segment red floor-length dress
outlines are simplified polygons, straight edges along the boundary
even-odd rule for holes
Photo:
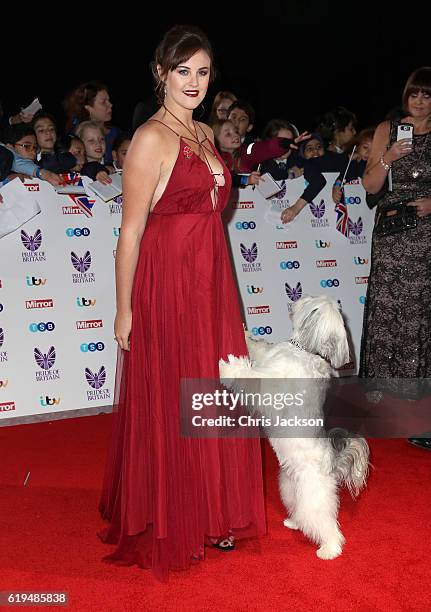
[[[179,152],[166,189],[148,218],[141,244],[132,293],[133,316],[130,352],[123,352],[116,382],[116,404],[112,442],[108,455],[99,511],[111,524],[98,534],[105,543],[118,545],[113,553],[103,559],[108,562],[151,568],[159,579],[166,580],[170,569],[185,569],[197,558],[201,558],[207,537],[226,536],[231,529],[237,538],[263,535],[266,531],[263,494],[260,439],[221,438],[201,439],[180,436],[179,379],[190,377],[219,377],[218,362],[230,353],[238,356],[247,354],[238,300],[220,214],[228,202],[231,184],[230,174],[223,164],[226,185],[219,187],[216,209],[210,196],[215,183],[205,162],[179,136]]]

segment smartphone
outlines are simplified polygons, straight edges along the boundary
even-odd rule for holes
[[[397,130],[397,141],[404,139],[408,139],[412,141],[413,141],[413,125],[408,123],[402,123],[398,125]]]

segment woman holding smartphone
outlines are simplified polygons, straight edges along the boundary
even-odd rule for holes
[[[364,320],[361,356],[360,376],[369,378],[392,379],[386,388],[397,391],[404,390],[404,396],[414,399],[420,396],[425,378],[431,377],[431,269],[429,251],[431,240],[431,67],[422,67],[413,72],[407,81],[403,95],[404,117],[396,122],[385,121],[377,127],[363,180],[364,187],[370,193],[378,193],[388,182],[388,189],[378,204],[372,246],[372,258]]]

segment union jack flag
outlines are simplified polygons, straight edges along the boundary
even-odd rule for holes
[[[78,173],[70,172],[72,173],[64,173],[60,174],[60,176],[62,180],[62,184],[65,185],[74,185],[83,186],[81,175]]]
[[[345,203],[341,201],[341,202],[337,203],[335,207],[335,211],[337,216],[336,221],[336,229],[340,232],[346,237],[349,237],[348,213],[347,207]]]

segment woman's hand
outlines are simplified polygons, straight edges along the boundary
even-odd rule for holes
[[[254,171],[249,175],[247,185],[255,185],[259,184],[259,181],[262,180],[264,181],[266,179],[261,179],[261,175],[260,172],[256,171]]]
[[[423,217],[428,216],[431,212],[431,198],[422,198],[408,204],[409,207],[416,207],[416,213],[418,217]]]
[[[398,141],[394,142],[387,152],[383,156],[385,162],[391,164],[395,161],[404,157],[411,153],[413,145],[411,139],[403,139]]]
[[[115,337],[121,349],[126,350],[130,350],[130,341],[129,339],[131,330],[132,322],[132,312],[130,311],[126,313],[121,313],[117,312],[114,324],[114,331]]]
[[[107,185],[108,184],[112,183],[112,181],[106,171],[99,171],[96,175],[96,180],[97,180],[103,184]]]

